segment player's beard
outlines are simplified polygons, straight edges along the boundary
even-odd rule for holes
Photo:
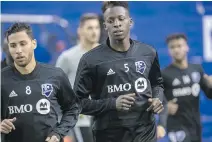
[[[31,52],[28,54],[28,58],[27,56],[26,59],[22,62],[24,63],[16,62],[17,65],[21,67],[25,67],[31,62],[33,54],[33,52]]]

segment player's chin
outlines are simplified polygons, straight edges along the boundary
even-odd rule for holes
[[[183,60],[183,58],[181,57],[174,57],[175,61],[179,62]]]
[[[91,44],[99,43],[97,42],[100,40],[97,39],[91,39],[89,40]]]
[[[114,36],[114,39],[120,41],[124,40],[125,38],[125,37],[121,35],[119,36]]]
[[[20,61],[22,62],[19,61],[15,63],[17,64],[17,65],[21,67],[26,67],[27,65],[26,61]]]

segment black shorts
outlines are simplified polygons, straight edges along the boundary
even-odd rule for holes
[[[98,130],[94,131],[94,134],[95,142],[155,142],[157,141],[156,132],[156,127],[155,123],[151,123],[153,124],[145,125],[140,125],[136,127],[125,127],[113,129]]]
[[[168,134],[169,142],[201,142],[201,132],[200,134],[198,133],[197,135],[196,130],[190,130],[185,127],[179,127],[181,128],[177,128],[170,130],[168,130]]]

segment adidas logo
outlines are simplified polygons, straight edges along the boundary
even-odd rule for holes
[[[116,73],[110,68],[108,72],[107,71],[107,75],[111,75]]]
[[[19,96],[15,93],[14,89],[10,94],[9,97],[14,97]]]
[[[172,83],[173,86],[176,86],[181,84],[182,83],[178,80],[180,79],[175,78]]]

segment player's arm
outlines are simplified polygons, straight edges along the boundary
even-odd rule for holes
[[[204,75],[204,71],[202,67],[200,67],[201,78],[200,83],[201,88],[204,92],[206,96],[210,99],[212,99],[212,77],[205,74]]]
[[[94,78],[93,77],[92,69],[88,64],[84,58],[84,56],[83,56],[80,61],[78,67],[75,81],[74,86],[74,90],[76,94],[80,97],[82,104],[82,114],[91,115],[97,115],[112,109],[116,110],[116,100],[111,98],[105,99],[93,100],[89,99],[89,95],[92,94],[93,86],[95,85],[93,82]]]
[[[58,102],[61,108],[62,112],[62,116],[61,121],[53,130],[49,137],[50,137],[53,135],[60,136],[60,138],[64,137],[68,132],[68,131],[74,127],[78,119],[79,113],[80,115],[81,108],[79,99],[75,94],[72,89],[71,85],[65,73],[61,70],[61,74],[58,79],[60,81],[59,90],[59,91],[56,96],[58,100]]]
[[[158,125],[163,126],[161,127],[166,128],[167,121],[168,113],[167,101],[165,97],[163,99],[163,103],[164,109],[159,115],[159,120]]]
[[[148,111],[152,110],[154,113],[158,113],[158,114],[162,112],[163,108],[162,101],[163,101],[164,91],[163,93],[164,89],[163,84],[163,79],[161,73],[158,57],[157,53],[155,50],[154,54],[151,68],[149,74],[149,79],[151,84],[152,90],[152,98],[149,98],[148,101],[150,105],[150,107],[146,109],[148,110],[146,111]]]
[[[152,87],[152,94],[153,98],[159,98],[160,102],[161,101],[162,103],[164,94],[163,79],[161,73],[160,66],[158,58],[158,55],[156,51],[155,55],[151,68],[149,75],[149,79]]]
[[[5,114],[6,116],[6,109],[7,111],[6,106],[5,100],[6,102],[6,100],[3,93],[2,86],[1,87],[1,121],[6,118]]]
[[[163,101],[164,110],[159,114],[159,120],[157,128],[157,138],[159,139],[163,138],[166,134],[166,126],[167,122],[168,112],[166,99],[164,96]]]

